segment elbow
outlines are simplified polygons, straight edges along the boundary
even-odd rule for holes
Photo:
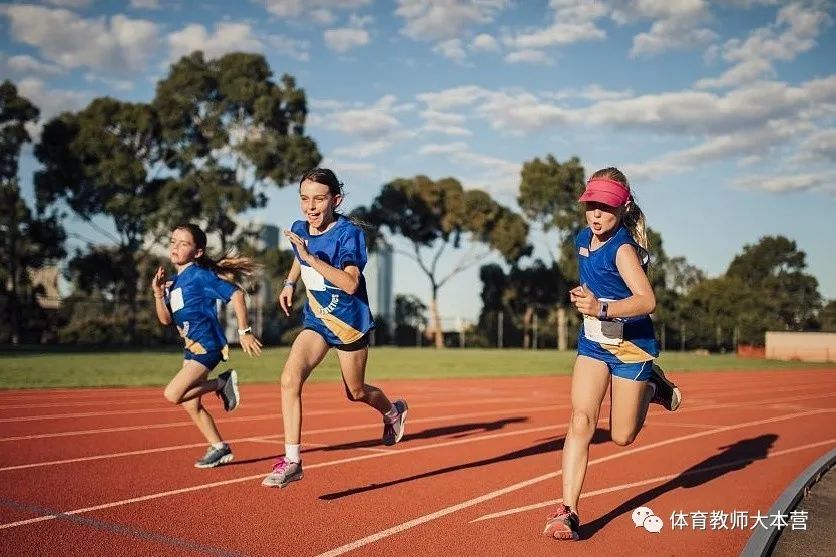
[[[650,314],[654,312],[656,308],[656,299],[654,295],[650,294],[647,299],[645,313]]]
[[[345,292],[349,295],[355,295],[359,290],[360,286],[360,282],[359,280],[357,281],[352,281],[348,284],[346,290],[345,288]]]

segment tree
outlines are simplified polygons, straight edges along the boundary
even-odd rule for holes
[[[39,213],[35,216],[21,197],[18,181],[18,164],[22,146],[31,141],[25,125],[38,119],[39,111],[29,100],[18,95],[17,87],[9,81],[4,81],[0,86],[0,233],[0,290],[2,297],[3,314],[9,317],[8,330],[0,333],[5,340],[19,341],[25,336],[24,307],[35,303],[28,271],[38,267],[48,260],[60,258],[63,254],[63,245],[65,234],[56,215]]]
[[[585,187],[585,171],[578,158],[573,157],[562,164],[549,153],[544,160],[537,158],[523,163],[519,190],[518,203],[527,217],[538,224],[543,232],[555,231],[557,238],[553,245],[548,246],[548,251],[553,261],[560,260],[562,265],[574,260],[573,240],[575,235],[585,224],[584,211],[578,200]],[[564,247],[568,243],[570,247],[568,255]]]
[[[313,140],[304,135],[304,123],[307,112],[304,91],[296,87],[293,78],[285,75],[279,85],[271,80],[272,73],[262,55],[232,53],[216,60],[206,61],[198,51],[172,65],[169,75],[159,83],[152,103],[127,103],[109,98],[94,99],[82,112],[62,114],[47,124],[35,152],[45,167],[34,176],[40,208],[65,200],[71,209],[94,227],[96,217],[110,217],[118,236],[110,236],[119,251],[116,258],[134,271],[123,275],[124,284],[118,290],[127,302],[129,338],[135,339],[138,288],[143,279],[136,271],[152,233],[166,232],[176,223],[194,220],[220,237],[223,251],[229,246],[238,227],[236,217],[246,210],[265,205],[267,184],[283,187],[321,160]]]
[[[531,252],[527,242],[528,226],[520,215],[498,204],[486,193],[480,190],[464,190],[459,182],[452,177],[434,181],[423,175],[408,179],[400,178],[384,185],[380,193],[372,202],[368,209],[362,208],[355,213],[375,227],[385,227],[393,234],[403,237],[412,250],[394,250],[416,262],[430,283],[431,295],[430,309],[437,348],[444,347],[438,299],[438,292],[451,278],[476,263],[485,256],[487,250],[477,250],[478,244],[496,251],[510,263]],[[439,260],[447,248],[459,248],[466,243],[468,248],[450,270],[443,275],[439,267]]]
[[[129,338],[134,341],[137,311],[137,296],[140,277],[137,271],[139,252],[145,237],[156,221],[160,204],[159,193],[166,179],[153,176],[153,170],[166,155],[161,143],[159,122],[151,106],[143,103],[128,103],[106,97],[93,100],[88,107],[77,113],[65,113],[47,123],[35,151],[44,168],[35,173],[35,185],[39,208],[52,205],[63,199],[75,213],[94,227],[93,219],[100,215],[110,217],[118,237],[109,235],[116,245],[116,260],[125,266],[121,294],[127,303],[127,326]]]
[[[402,345],[413,344],[420,330],[427,325],[426,311],[428,309],[421,299],[413,295],[398,294],[395,298],[395,337],[397,344]]]
[[[819,314],[819,321],[821,325],[821,330],[824,332],[836,332],[836,300],[830,300],[822,309]]]
[[[175,171],[178,179],[168,180],[162,194],[168,211],[163,217],[167,223],[197,218],[204,222],[206,231],[218,233],[224,251],[237,228],[234,216],[246,210],[265,206],[267,185],[282,187],[300,178],[303,173],[320,162],[321,156],[314,141],[304,133],[307,105],[304,91],[297,87],[293,77],[284,74],[278,84],[272,80],[272,72],[263,55],[237,52],[207,61],[198,50],[174,63],[166,77],[158,83],[152,106],[159,117],[162,138],[167,150],[165,165]]]
[[[816,322],[816,315],[821,307],[822,301],[818,288],[818,282],[814,276],[805,273],[806,265],[806,254],[798,249],[796,243],[783,236],[767,236],[760,239],[757,244],[744,246],[742,253],[734,258],[726,272],[726,276],[739,278],[748,289],[757,291],[773,305],[784,330],[802,330],[810,327]]]

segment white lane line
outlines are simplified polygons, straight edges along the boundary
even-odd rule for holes
[[[182,409],[173,404],[165,407],[127,410],[117,410],[55,414],[21,416],[6,418],[0,418],[0,423],[27,422],[62,419],[79,418],[133,414],[172,412],[183,413]],[[529,397],[505,397],[503,398],[471,399],[466,402],[470,404],[494,404],[524,402],[529,402]],[[305,415],[317,415],[344,414],[352,407],[333,409],[333,404],[328,404],[329,410],[306,410]],[[448,401],[437,401],[420,403],[420,407],[424,408],[431,407],[441,407],[461,404],[461,398]],[[279,401],[272,403],[264,403],[248,404],[246,408],[263,407],[267,406],[274,407],[280,406]],[[353,411],[365,411],[364,407],[357,405],[353,405]]]
[[[836,438],[803,445],[792,448],[768,453],[765,457],[742,459],[716,465],[699,468],[679,473],[660,476],[644,480],[582,493],[580,499],[586,499],[590,497],[662,482],[677,478],[684,477],[721,469],[728,468],[785,455],[823,446],[836,445]],[[564,499],[560,498],[488,514],[471,520],[470,523],[478,522],[507,516],[544,508],[562,503]]]
[[[335,557],[415,527],[500,496],[559,476],[562,471],[556,471],[532,478],[482,495],[419,517],[379,532],[354,541],[321,554],[315,557]],[[772,418],[733,425],[674,438],[631,449],[624,450],[617,453],[589,461],[588,466],[590,466],[675,443],[743,428],[756,426],[799,418],[811,415],[836,412],[836,408],[819,411],[812,411],[789,414]]]
[[[9,466],[0,468],[0,472],[5,471],[89,461],[147,454],[206,446],[206,442],[202,443],[189,444],[98,455]],[[488,416],[502,420],[503,416],[497,416],[497,410],[485,411],[417,418],[410,419],[408,424],[420,424],[441,422]],[[349,426],[304,430],[303,436],[380,428],[380,422]],[[537,407],[527,407],[501,410],[503,413],[512,414],[531,413],[566,408],[560,405],[548,405]],[[283,440],[283,434],[257,436],[260,440],[270,439]],[[229,444],[253,440],[252,436],[227,440]]]
[[[72,436],[146,430],[147,429],[160,429],[178,427],[193,427],[193,421],[182,421],[159,424],[152,424],[133,426],[119,426],[121,427],[69,431],[6,437],[0,437],[0,442],[18,441]],[[363,413],[369,410],[363,405],[349,405],[341,409],[322,410],[305,410],[305,416],[344,415],[348,413]],[[218,424],[258,421],[275,420],[281,418],[281,413],[271,413],[249,416],[243,416],[228,418],[218,418],[214,420]],[[519,398],[509,399],[497,399],[468,400],[467,405],[490,404],[497,404],[505,402],[523,402],[527,400]],[[416,407],[424,408],[429,407],[461,406],[462,400],[453,400],[455,401],[422,404]],[[499,409],[488,413],[493,414],[503,409]]]
[[[552,425],[540,427],[493,434],[426,445],[357,456],[304,466],[308,470],[369,459],[440,448],[505,437],[558,429],[559,426]],[[158,493],[64,512],[60,514],[64,515],[73,515],[176,495],[221,486],[245,482],[264,477],[264,473],[257,475],[242,477]],[[57,515],[49,515],[10,523],[0,524],[0,530],[54,519]]]
[[[135,451],[123,452],[25,464],[0,468],[0,472],[20,469],[128,456],[133,456],[189,448],[199,447],[206,444],[189,444]],[[567,409],[571,406],[558,404],[535,407],[527,407],[512,409],[505,409],[440,416],[410,420],[410,423],[428,423],[447,420],[485,416],[496,416],[497,412],[508,413],[520,413]],[[677,415],[705,410],[738,407],[739,403],[725,403],[700,406],[686,406],[677,410]],[[361,425],[305,431],[303,435],[360,430],[379,426],[379,424],[365,424]],[[13,438],[0,438],[0,441],[9,440],[27,440],[48,437],[59,437],[67,435],[80,435],[88,433],[84,431],[74,431],[54,434],[42,434],[38,436],[24,436]],[[135,426],[128,428],[112,428],[105,430],[90,430],[89,433],[104,433],[133,430],[145,430],[153,426]],[[155,428],[191,426],[193,422],[177,422],[173,424],[158,424]],[[648,419],[654,416],[669,414],[661,410],[656,411],[652,410],[648,412]],[[836,395],[832,394],[807,396],[803,398],[826,398]],[[786,400],[794,400],[799,397],[788,399],[774,399],[761,402],[764,404]],[[260,437],[282,439],[281,434]],[[246,441],[248,438],[231,439],[231,442]],[[779,393],[784,391],[772,389],[772,393]],[[602,422],[607,424],[608,418],[604,417]],[[224,423],[224,420],[218,420],[217,423]],[[609,406],[607,402],[602,406]],[[275,417],[281,416],[277,413]]]
[[[362,539],[322,555],[337,555],[413,527],[498,496],[558,476],[560,472],[552,472],[447,508]],[[401,449],[352,457],[310,465],[305,468],[311,469],[426,450],[434,449],[511,436],[546,431],[566,427],[566,423],[559,426],[546,426],[493,434]],[[641,447],[622,451],[618,453],[590,461],[589,466],[672,443],[737,429],[792,419],[809,415],[836,412],[836,408],[790,414],[741,424],[728,426],[671,439]],[[84,513],[191,492],[249,481],[261,478],[264,474],[249,476],[174,490],[63,512],[62,515],[72,515]],[[49,515],[10,523],[0,524],[0,530],[56,519],[56,515]]]

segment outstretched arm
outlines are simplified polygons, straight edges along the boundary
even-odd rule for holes
[[[262,342],[251,332],[248,321],[248,317],[245,296],[243,290],[239,289],[232,294],[231,301],[238,324],[239,337],[239,341],[243,350],[250,356],[259,356],[261,353]]]

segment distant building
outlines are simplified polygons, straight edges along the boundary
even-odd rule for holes
[[[374,316],[382,319],[390,333],[394,330],[394,311],[393,280],[393,249],[389,246],[381,246],[377,251],[369,253],[369,259],[364,271],[371,310]]]

